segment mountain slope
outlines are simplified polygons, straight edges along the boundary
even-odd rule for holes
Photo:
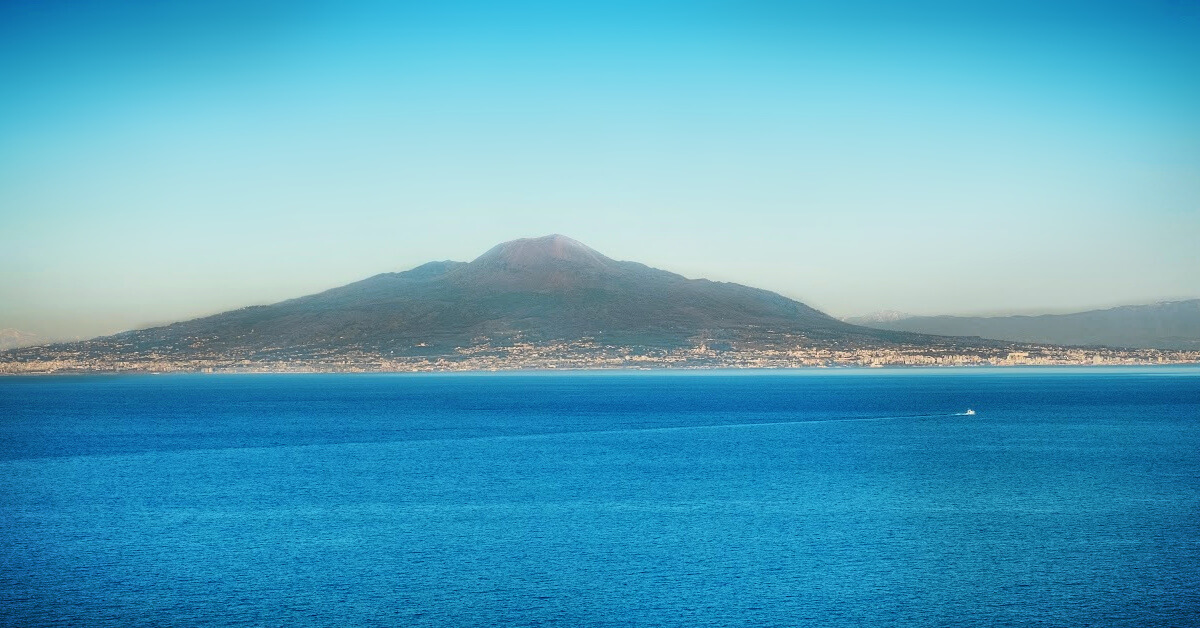
[[[1146,305],[1126,306],[1061,315],[981,317],[939,316],[921,316],[887,320],[860,321],[874,328],[929,334],[960,336],[976,336],[997,340],[1065,345],[1081,345],[1178,350],[1200,350],[1200,299]]]
[[[0,329],[0,350],[32,346],[46,342],[46,341],[34,333],[10,328]]]
[[[886,345],[897,342],[929,342],[928,338],[855,326],[835,319],[801,303],[767,291],[734,284],[691,279],[636,263],[614,260],[562,235],[502,243],[469,263],[446,261],[429,263],[405,272],[387,273],[323,292],[266,306],[256,306],[156,328],[127,332],[91,342],[172,356],[195,352],[270,352],[284,350],[317,354],[349,348],[400,355],[443,354],[463,346],[591,338],[603,344],[674,347],[706,342],[772,338],[814,344]]]

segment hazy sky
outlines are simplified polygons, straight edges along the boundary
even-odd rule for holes
[[[734,281],[777,291],[840,316],[890,308],[915,313],[963,313],[1070,309],[1200,296],[1200,4],[1194,1],[984,2],[489,2],[111,2],[10,0],[0,3],[0,325],[51,335],[91,335],[297,296],[436,259],[470,260],[501,240],[559,232],[608,254],[697,277]]]

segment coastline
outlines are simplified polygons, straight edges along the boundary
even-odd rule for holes
[[[739,351],[699,354],[692,350],[600,353],[455,355],[395,358],[363,353],[317,359],[264,359],[209,356],[196,359],[163,358],[115,359],[105,356],[57,356],[0,362],[0,376],[151,374],[185,373],[200,374],[456,373],[652,372],[700,372],[713,371],[764,372],[855,370],[969,370],[985,368],[1057,367],[1099,368],[1112,367],[1200,366],[1200,351],[1127,350],[1043,347],[1036,351],[942,352],[889,350],[807,351]]]

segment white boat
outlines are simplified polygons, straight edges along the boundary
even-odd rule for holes
[[[966,416],[971,416],[976,414],[976,412],[972,409],[968,409],[962,414]]]

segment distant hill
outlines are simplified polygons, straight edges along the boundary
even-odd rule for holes
[[[0,329],[0,350],[33,346],[47,341],[34,333],[9,328],[4,329]]]
[[[847,317],[842,320],[853,324],[870,327],[876,327],[878,323],[890,323],[909,318],[913,315],[894,310],[882,310],[867,315],[852,317]]]
[[[459,347],[565,340],[593,339],[598,344],[668,348],[753,340],[765,344],[854,347],[946,342],[912,334],[866,328],[846,323],[779,294],[746,286],[685,277],[634,262],[614,260],[568,237],[556,235],[502,243],[470,262],[433,261],[404,272],[386,273],[327,291],[266,306],[256,306],[154,328],[137,330],[72,345],[82,351],[113,356],[131,352],[173,359],[192,355],[274,355],[289,359],[326,356],[352,350],[398,356],[445,355]]]
[[[948,316],[877,317],[873,316],[846,319],[851,322],[887,330],[954,336],[972,336],[1016,342],[1177,350],[1200,350],[1200,299],[1143,305],[1133,305],[1061,315],[978,317]]]

